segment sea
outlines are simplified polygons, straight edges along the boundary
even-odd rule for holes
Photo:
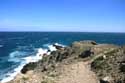
[[[124,45],[125,43],[125,33],[106,33],[88,32],[0,32],[0,82],[4,83],[11,80],[18,74],[25,64],[29,63],[30,62],[35,62],[42,58],[37,56],[38,54],[42,54],[47,52],[48,49],[52,51],[57,50],[51,45],[56,44],[64,46],[68,46],[71,45],[74,41],[91,40],[93,40],[97,42],[98,43],[104,43],[120,45]]]

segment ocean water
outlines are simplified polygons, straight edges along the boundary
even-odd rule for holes
[[[33,62],[34,62],[40,59],[40,58],[36,56],[39,54],[46,53],[48,48],[49,49],[52,51],[56,48],[52,47],[52,44],[57,43],[61,44],[62,45],[69,45],[73,42],[75,41],[88,40],[93,40],[99,43],[107,43],[119,45],[124,45],[125,43],[125,33],[97,33],[79,32],[80,33],[76,32],[75,33],[73,32],[0,32],[0,81],[5,82],[11,80],[16,74],[20,72],[20,71],[26,63]]]

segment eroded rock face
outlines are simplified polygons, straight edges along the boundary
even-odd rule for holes
[[[94,53],[94,52],[91,51],[91,49],[90,49],[83,51],[79,56],[79,57],[84,58],[89,57],[95,54]]]
[[[38,62],[34,63],[30,63],[24,66],[24,68],[20,71],[23,73],[25,73],[30,70],[39,69],[42,71],[46,71],[52,68],[51,67],[52,65],[53,67],[56,63],[61,62],[65,59],[73,57],[79,57],[83,58],[88,57],[91,55],[92,55],[91,48],[92,47],[97,44],[95,43],[97,42],[91,41],[82,41],[78,42],[75,42],[71,45],[73,46],[68,47],[64,47],[55,45],[54,46],[59,50],[51,52],[51,54],[47,56],[47,55],[42,57],[44,58]]]
[[[54,47],[59,50],[61,50],[65,47],[59,45],[53,44]]]
[[[57,64],[66,61],[77,61],[78,58],[82,59],[90,57],[89,61],[90,60],[92,60],[91,65],[92,70],[96,73],[100,80],[100,83],[125,83],[125,46],[122,46],[122,47],[109,44],[97,44],[96,42],[92,41],[82,41],[78,42],[74,42],[71,46],[67,47],[58,47],[58,50],[56,51],[51,52],[51,54],[43,57],[43,59],[38,62],[34,63],[32,63],[25,65],[21,72],[24,73],[26,73],[26,71],[33,70],[37,72],[46,72],[53,71],[56,67]],[[111,81],[107,80],[106,82],[104,79],[106,77],[111,77],[112,79]]]
[[[96,45],[98,44],[94,41],[88,40],[84,40],[86,41],[81,41],[77,42],[77,41],[72,44],[72,46],[79,45],[79,44],[84,45],[84,44],[87,45]]]
[[[107,81],[106,83],[125,83],[125,77],[124,66],[125,68],[124,64],[123,66],[125,57],[124,50],[122,47],[118,47],[120,48],[117,48],[113,50],[106,53],[104,53],[106,57],[106,59],[102,58],[102,56],[99,57],[92,62],[91,66],[94,72],[96,72],[99,77],[100,78],[102,83],[104,82],[105,83],[104,81],[105,80],[101,80],[105,77],[110,77],[113,79],[111,80],[107,80]]]
[[[35,67],[36,69],[37,63],[35,62],[31,62],[33,63],[26,64],[21,71],[21,73],[25,74],[26,73],[28,72],[26,71],[33,70]]]

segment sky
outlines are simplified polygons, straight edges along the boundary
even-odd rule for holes
[[[0,0],[0,31],[60,31],[87,32],[125,32],[125,0]]]

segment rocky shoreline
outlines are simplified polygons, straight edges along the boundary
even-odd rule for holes
[[[66,81],[66,80],[70,83],[125,83],[125,46],[120,46],[109,44],[99,44],[94,41],[78,41],[80,42],[75,42],[71,45],[67,47],[62,47],[58,46],[57,49],[59,50],[51,52],[51,53],[52,54],[43,56],[43,59],[38,62],[30,63],[24,66],[25,67],[21,70],[21,74],[20,74],[13,80],[7,83],[65,83]],[[81,79],[84,77],[86,79]],[[76,66],[80,66],[81,67],[76,67]],[[86,72],[82,72],[85,71],[87,71]],[[85,70],[90,70],[88,71]],[[74,73],[73,75],[71,74]],[[73,81],[68,81],[71,80]],[[68,73],[69,71],[69,75]]]

